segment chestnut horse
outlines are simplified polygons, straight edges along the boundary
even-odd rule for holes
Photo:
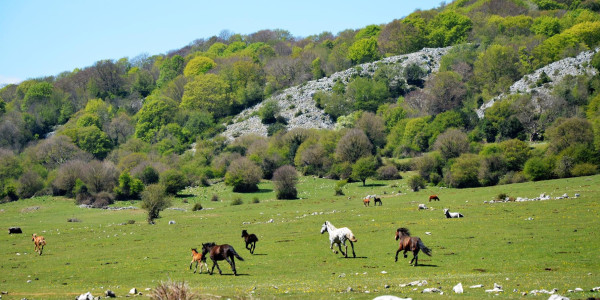
[[[248,234],[247,230],[243,230],[242,232],[242,236],[240,237],[244,238],[244,240],[246,244],[246,249],[248,249],[249,250],[252,255],[255,249],[255,245],[258,240],[257,236],[254,234]]]
[[[413,251],[413,258],[410,262],[411,265],[414,260],[414,266],[417,266],[418,262],[418,254],[421,249],[426,255],[431,256],[431,250],[425,246],[419,237],[411,237],[408,228],[398,228],[396,232],[395,239],[400,240],[399,244],[399,248],[396,253],[395,260],[397,263],[399,252],[403,251],[404,258],[408,257],[407,256],[406,251]]]
[[[213,264],[212,268],[209,274],[212,275],[216,265],[220,275],[222,275],[221,269],[218,265],[217,260],[226,260],[230,265],[235,276],[237,276],[237,272],[235,266],[235,257],[242,261],[245,261],[242,257],[237,254],[233,247],[227,244],[217,245],[213,242],[209,243],[203,243],[202,248],[202,255],[205,256],[209,254]]]
[[[430,196],[429,197],[429,202],[431,202],[433,200],[439,201],[440,200],[438,196],[436,195],[432,195]]]
[[[367,198],[363,198],[363,202],[364,206],[369,206],[370,204],[370,196],[365,197]]]
[[[36,236],[38,235],[34,233],[33,235],[32,233],[32,240],[34,243],[34,251],[38,252],[40,256],[42,253],[43,249],[46,244],[45,238],[42,236]]]
[[[205,266],[208,274],[208,266],[205,261],[206,261],[206,257],[200,253],[198,252],[196,248],[192,248],[192,261],[191,261],[189,269],[191,270],[193,263],[196,262],[196,266],[194,272],[195,273],[196,273],[198,266],[199,263],[200,265],[200,275],[202,272],[202,266]]]

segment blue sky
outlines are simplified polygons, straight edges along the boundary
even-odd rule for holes
[[[258,1],[206,1],[102,0],[98,1],[76,0],[71,1],[61,0],[0,0],[0,84],[15,83],[26,79],[54,75],[77,68],[87,67],[102,59],[132,58],[143,53],[151,55],[160,54],[185,46],[198,38],[208,38],[226,29],[234,33],[248,34],[264,29],[286,29],[294,36],[302,37],[327,31],[335,34],[346,29],[357,29],[372,24],[383,24],[403,17],[418,9],[426,10],[439,6],[441,0],[381,0],[359,1],[352,0]]]

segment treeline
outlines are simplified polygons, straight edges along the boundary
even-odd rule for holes
[[[161,182],[171,194],[189,185],[200,185],[221,177],[238,190],[253,190],[257,177],[270,179],[277,168],[290,164],[303,174],[363,181],[370,177],[396,178],[399,170],[417,169],[421,177],[410,181],[461,187],[594,174],[600,162],[600,98],[598,94],[599,76],[569,77],[555,85],[553,94],[543,99],[547,105],[537,110],[529,95],[517,95],[494,105],[481,120],[472,111],[490,98],[506,91],[514,81],[551,62],[598,46],[600,39],[600,3],[596,0],[459,0],[433,10],[419,11],[389,23],[334,34],[327,32],[299,39],[284,30],[263,30],[246,36],[225,31],[167,54],[99,61],[92,66],[46,78],[32,79],[0,89],[0,199],[13,200],[44,194],[75,196],[79,202],[104,205],[118,199],[138,198],[145,186]],[[393,55],[409,53],[427,47],[443,47],[455,46],[442,60],[440,71],[431,75],[414,64],[407,67],[381,66],[373,76],[355,77],[348,83],[338,82],[331,92],[315,93],[315,101],[337,124],[338,131],[286,130],[285,119],[278,115],[276,105],[267,105],[259,114],[270,126],[269,137],[242,137],[228,144],[218,135],[237,113],[290,86],[327,76],[355,65]],[[597,70],[600,66],[598,54],[591,63]],[[533,148],[526,141],[546,141]],[[417,157],[408,163],[398,158]],[[550,84],[548,78],[535,84]]]

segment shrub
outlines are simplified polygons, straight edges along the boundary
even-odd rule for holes
[[[213,194],[211,198],[211,201],[216,202],[220,201],[219,200],[219,198],[217,194]]]
[[[170,280],[166,282],[162,282],[155,288],[152,291],[149,295],[150,299],[157,300],[188,300],[201,299],[195,294],[191,290],[185,282],[178,282]]]
[[[158,183],[159,179],[159,174],[157,170],[153,167],[149,165],[143,169],[143,170],[139,176],[140,180],[146,185],[157,183]]]
[[[241,197],[237,197],[233,199],[231,203],[231,206],[234,206],[243,204],[243,199],[242,201]]]
[[[290,165],[286,165],[279,168],[274,172],[273,177],[273,182],[275,186],[276,195],[277,199],[297,199],[297,192],[296,187],[298,180],[298,175],[296,169]]]
[[[100,208],[105,207],[113,203],[114,203],[114,197],[111,193],[105,192],[101,192],[92,196],[92,202],[93,200],[92,206],[95,208]]]
[[[252,202],[250,203],[256,204],[261,202],[259,200],[258,197],[253,197]]]
[[[141,194],[142,202],[141,207],[147,211],[148,215],[147,219],[148,223],[152,224],[154,219],[158,218],[161,211],[170,206],[170,200],[166,196],[166,190],[164,186],[158,184],[149,185]]]
[[[188,185],[188,183],[184,175],[180,172],[176,170],[171,169],[166,171],[162,175],[160,179],[162,184],[165,188],[165,192],[168,194],[174,195],[184,188]]]
[[[336,184],[334,188],[336,197],[337,196],[342,195],[344,195],[343,188],[347,183],[347,180],[339,180]]]
[[[70,218],[66,221],[69,222],[81,222],[81,220],[76,218]]]
[[[509,196],[505,193],[501,193],[496,196],[496,200],[504,200]]]
[[[125,223],[131,225],[135,224],[135,220],[129,220]]]
[[[275,122],[280,109],[276,101],[265,101],[262,106],[259,110],[259,114],[261,119],[262,124],[271,124]]]
[[[202,203],[195,203],[192,209],[192,211],[198,211],[203,209],[202,205],[200,204]]]
[[[252,192],[258,190],[258,184],[263,176],[261,168],[246,157],[242,157],[233,161],[227,169],[227,172],[225,176],[225,183],[233,187],[233,192]]]
[[[571,172],[573,176],[586,176],[593,175],[597,173],[597,166],[589,163],[579,163],[574,166]]]
[[[528,180],[522,172],[516,172],[512,171],[507,173],[499,180],[498,184],[502,185],[505,184],[509,184],[525,182]]]
[[[366,179],[375,175],[378,166],[378,162],[376,158],[372,156],[368,156],[366,157],[362,157],[356,161],[356,162],[352,167],[352,177],[359,180],[363,182],[363,186],[365,186]]]
[[[29,198],[33,196],[44,188],[44,184],[40,175],[36,171],[29,170],[22,174],[18,181],[18,185],[17,192],[20,198]]]
[[[554,167],[548,159],[537,157],[533,157],[526,161],[523,172],[530,180],[534,181],[550,179],[552,176]]]
[[[381,180],[391,180],[400,179],[402,178],[398,171],[396,167],[392,165],[387,165],[389,166],[383,166],[378,169],[377,170],[377,178]]]
[[[413,175],[415,176],[410,177],[408,181],[408,184],[411,189],[415,192],[419,191],[420,189],[425,188],[425,181],[422,177],[418,175]]]

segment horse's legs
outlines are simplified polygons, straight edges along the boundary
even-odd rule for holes
[[[222,272],[216,260],[213,260],[213,264],[214,263],[212,268],[214,272],[214,267],[216,266],[218,270],[220,275],[222,275]],[[212,272],[211,273],[212,275]]]
[[[330,249],[334,252],[332,253],[337,254],[338,253],[336,249],[335,251],[333,248],[334,243],[332,241],[330,244]]]
[[[404,250],[403,254],[404,258],[407,258],[407,253],[406,255],[407,251],[408,250]]]
[[[396,253],[395,257],[395,261],[396,263],[398,259],[398,255],[401,251],[401,249],[399,248]]]
[[[237,276],[237,272],[236,271],[234,258],[235,257],[231,256],[231,259],[227,257],[225,257],[225,259],[230,265],[234,274],[234,276]]]
[[[351,247],[352,247],[353,255],[354,259],[356,257],[354,249],[353,243],[354,242],[350,241]]]
[[[411,261],[411,265],[414,260],[414,263],[415,261],[414,266],[417,266],[418,262],[418,254],[420,249],[417,248],[414,252],[413,250],[413,259]]]
[[[246,249],[251,251],[251,243],[247,242],[246,243]]]
[[[253,254],[255,249],[255,246],[256,242],[252,242],[251,247],[250,253]]]
[[[344,252],[341,247],[341,243],[339,243],[337,244],[339,249],[342,254],[343,255],[347,257],[347,253]]]

